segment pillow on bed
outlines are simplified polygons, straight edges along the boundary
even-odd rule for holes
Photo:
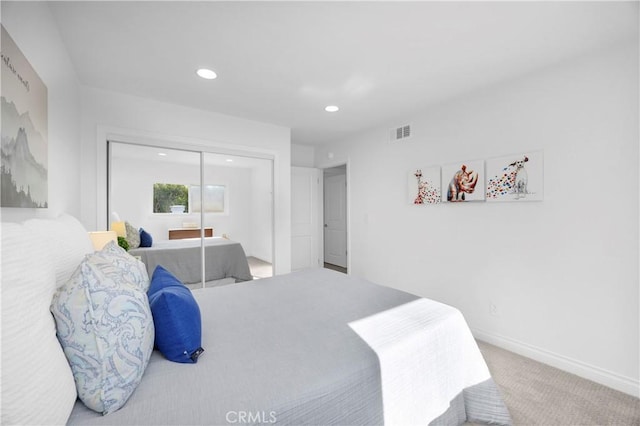
[[[198,358],[204,350],[201,346],[201,319],[199,307],[190,290],[166,269],[158,265],[154,271],[148,293],[149,300],[155,327],[155,343],[160,352],[170,361],[185,363],[196,363]]]
[[[140,236],[138,232],[129,222],[125,222],[125,228],[126,236],[125,238],[129,244],[129,249],[134,249],[140,247]]]
[[[23,223],[25,227],[41,236],[39,243],[44,245],[54,258],[55,262],[56,278],[56,286],[60,287],[67,281],[83,259],[86,254],[92,253],[94,249],[87,231],[81,223],[73,216],[66,214],[62,214],[53,220],[49,219],[31,219]]]
[[[122,275],[128,282],[133,283],[142,291],[146,293],[150,283],[145,264],[143,262],[132,256],[115,242],[111,241],[100,251],[94,253],[93,259],[94,263],[100,262],[103,268],[109,268]]]
[[[87,255],[70,278],[54,295],[51,309],[56,321],[57,334],[74,376],[78,396],[87,407],[103,414],[114,412],[124,405],[139,383],[153,351],[154,337],[154,325],[146,294],[137,280],[138,272],[136,263],[126,264],[126,259],[110,243],[102,251]]]
[[[23,224],[4,222],[0,224],[1,245],[2,301],[0,312],[2,327],[2,372],[1,376],[2,400],[0,424],[31,424],[35,425],[66,424],[77,398],[73,375],[56,335],[55,323],[49,309],[56,287],[56,273],[58,268],[69,263],[61,257],[61,253],[72,253],[77,246],[63,248],[54,253],[48,241],[58,235],[58,227],[65,228],[57,220],[37,219],[44,224],[41,228],[49,231],[41,233]],[[85,253],[83,253],[73,268],[77,267]],[[87,252],[93,251],[90,246]]]
[[[140,241],[140,247],[152,247],[152,244],[153,240],[151,235],[146,231],[142,228],[141,227],[139,231]]]

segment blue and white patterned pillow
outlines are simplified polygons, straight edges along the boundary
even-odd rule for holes
[[[123,279],[136,285],[142,291],[146,293],[150,284],[150,280],[144,263],[129,254],[115,242],[111,241],[99,251],[94,253],[92,260],[93,264],[100,264],[100,269],[105,271],[109,270],[114,274],[121,274]]]
[[[133,256],[128,264],[119,252],[109,249],[88,255],[65,285],[56,292],[51,306],[56,322],[57,335],[71,367],[79,397],[88,408],[104,414],[114,412],[124,405],[139,383],[153,351],[155,331],[152,316],[145,291],[149,282],[146,270],[142,269],[146,278],[146,284],[136,281],[140,274],[138,262]]]

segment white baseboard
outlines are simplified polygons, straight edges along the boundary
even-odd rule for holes
[[[640,397],[640,381],[620,375],[592,365],[527,344],[508,337],[502,336],[476,328],[471,327],[471,331],[476,339],[486,342],[518,354],[557,368],[636,397]]]

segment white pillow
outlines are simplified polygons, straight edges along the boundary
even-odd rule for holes
[[[56,275],[56,288],[58,288],[67,281],[83,259],[85,255],[94,251],[88,232],[76,218],[67,214],[63,214],[55,219],[32,219],[25,222],[23,226],[39,235],[40,239],[39,243],[46,245],[47,250],[51,253],[54,258],[55,271]]]
[[[71,277],[54,295],[51,309],[55,317],[59,339],[72,370],[79,397],[88,408],[103,414],[114,412],[124,405],[140,382],[153,350],[155,330],[146,292],[150,281],[143,264],[110,242],[102,251],[88,255]]]
[[[1,226],[2,252],[1,266],[2,276],[2,368],[1,375],[2,391],[1,424],[36,424],[40,425],[65,424],[71,412],[77,396],[73,376],[62,349],[56,337],[56,327],[49,307],[56,287],[56,275],[57,257],[43,235],[21,224],[3,222]],[[55,234],[58,221],[49,220],[45,228]]]

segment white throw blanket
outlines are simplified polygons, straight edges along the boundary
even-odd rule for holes
[[[475,341],[461,313],[455,308],[427,299],[419,299],[403,305],[350,323],[350,327],[377,353],[380,363],[385,425],[425,425],[438,417],[448,409],[451,401],[464,389],[490,379],[490,373]]]

